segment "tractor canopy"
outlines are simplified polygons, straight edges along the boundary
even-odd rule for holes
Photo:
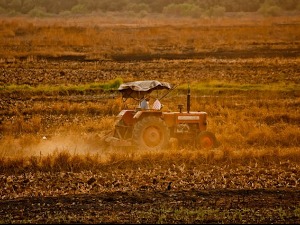
[[[156,80],[145,80],[143,81],[136,81],[124,83],[119,86],[118,91],[122,92],[122,97],[125,98],[142,99],[145,95],[149,95],[152,91],[157,90],[165,89],[168,90],[172,89],[172,85],[166,82],[160,82]]]

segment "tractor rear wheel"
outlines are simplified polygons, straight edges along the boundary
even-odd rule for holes
[[[133,140],[135,143],[138,149],[149,150],[159,150],[165,148],[169,142],[170,136],[170,132],[165,122],[161,119],[157,117],[153,116],[148,116],[150,117],[146,117],[141,120],[137,122],[133,129]]]
[[[208,149],[212,149],[218,147],[218,142],[215,136],[212,132],[206,131],[200,132],[197,136],[195,141],[196,145],[197,148]]]

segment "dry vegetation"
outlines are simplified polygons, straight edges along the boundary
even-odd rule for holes
[[[234,51],[240,50],[244,55],[253,54],[257,56],[267,54],[266,50],[271,49],[275,52],[281,52],[280,56],[297,54],[299,46],[299,17],[254,18],[243,18],[191,19],[156,20],[148,18],[142,19],[108,19],[91,17],[75,19],[69,19],[65,18],[63,23],[58,19],[26,19],[22,18],[10,19],[2,19],[0,33],[1,47],[1,57],[13,59],[21,57],[30,60],[37,58],[43,58],[48,59],[54,57],[86,59],[92,60],[107,59],[118,59],[127,60],[131,58],[143,59],[162,58],[197,58],[206,56],[207,52],[217,57],[221,55],[223,51]]]
[[[154,21],[145,20],[133,21],[79,18],[62,22],[58,19],[0,19],[0,162],[0,223],[100,223],[300,223],[299,181],[300,151],[300,91],[299,87],[300,75],[300,17],[296,17],[256,18],[202,20]],[[175,111],[180,103],[185,104],[187,83],[191,86],[191,110],[207,111],[209,118],[208,129],[214,132],[222,145],[213,151],[206,151],[188,146],[172,146],[160,152],[137,152],[131,149],[106,149],[100,139],[113,128],[115,117],[124,105],[116,89],[121,81],[155,79],[179,85],[177,90],[170,93],[163,101],[164,109]]]

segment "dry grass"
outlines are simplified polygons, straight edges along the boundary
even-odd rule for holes
[[[160,152],[138,152],[130,150],[115,150],[90,153],[76,153],[67,148],[61,149],[57,148],[47,155],[26,156],[23,152],[15,152],[16,156],[11,157],[1,156],[1,173],[10,174],[18,174],[26,172],[59,172],[63,171],[68,172],[93,171],[93,172],[104,171],[110,168],[114,168],[120,170],[144,168],[152,169],[158,166],[164,170],[170,168],[183,166],[187,169],[207,165],[226,165],[227,167],[246,166],[253,166],[254,164],[265,165],[272,165],[281,162],[300,163],[300,152],[297,147],[285,148],[280,148],[276,147],[272,148],[243,148],[237,149],[233,147],[221,147],[216,150],[207,151],[187,149],[176,150],[172,149],[167,149]]]
[[[10,19],[2,18],[0,25],[0,36],[1,58],[15,58],[24,57],[30,60],[38,56],[49,57],[53,57],[65,55],[72,56],[82,56],[91,59],[109,59],[115,55],[130,54],[171,54],[192,53],[223,50],[235,50],[248,49],[250,50],[254,48],[285,49],[290,46],[299,47],[299,29],[294,29],[299,26],[299,17],[293,17],[269,18],[262,19],[253,18],[235,19],[209,19],[186,20],[176,21],[159,19],[152,21],[143,20],[114,22],[114,24],[109,23],[98,18],[64,19],[63,26],[59,19],[52,19],[34,20],[27,18],[16,18]]]

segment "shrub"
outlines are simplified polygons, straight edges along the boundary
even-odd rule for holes
[[[33,8],[32,10],[30,10],[28,14],[32,17],[45,17],[47,16],[46,9],[41,7],[37,7]]]
[[[86,6],[82,4],[78,4],[78,5],[73,6],[71,10],[72,13],[75,14],[83,14],[87,12],[87,10]]]
[[[279,6],[275,5],[275,3],[271,1],[267,1],[263,4],[262,4],[258,11],[261,14],[265,16],[280,16],[282,12],[282,10]]]
[[[0,7],[0,15],[5,15],[6,14],[6,10],[4,8]]]
[[[225,7],[219,6],[213,6],[215,7],[211,7],[206,13],[209,17],[220,17],[224,16],[226,10]]]
[[[296,10],[299,11],[300,11],[300,1],[296,7]]]
[[[200,17],[202,13],[203,10],[198,6],[193,4],[184,3],[182,4],[171,4],[165,7],[164,6],[163,12],[164,14],[169,15],[184,17],[186,16],[193,17]]]
[[[136,13],[145,12],[150,12],[151,10],[149,6],[147,4],[143,3],[138,4],[134,3],[130,3],[126,8],[126,10],[132,11]]]

